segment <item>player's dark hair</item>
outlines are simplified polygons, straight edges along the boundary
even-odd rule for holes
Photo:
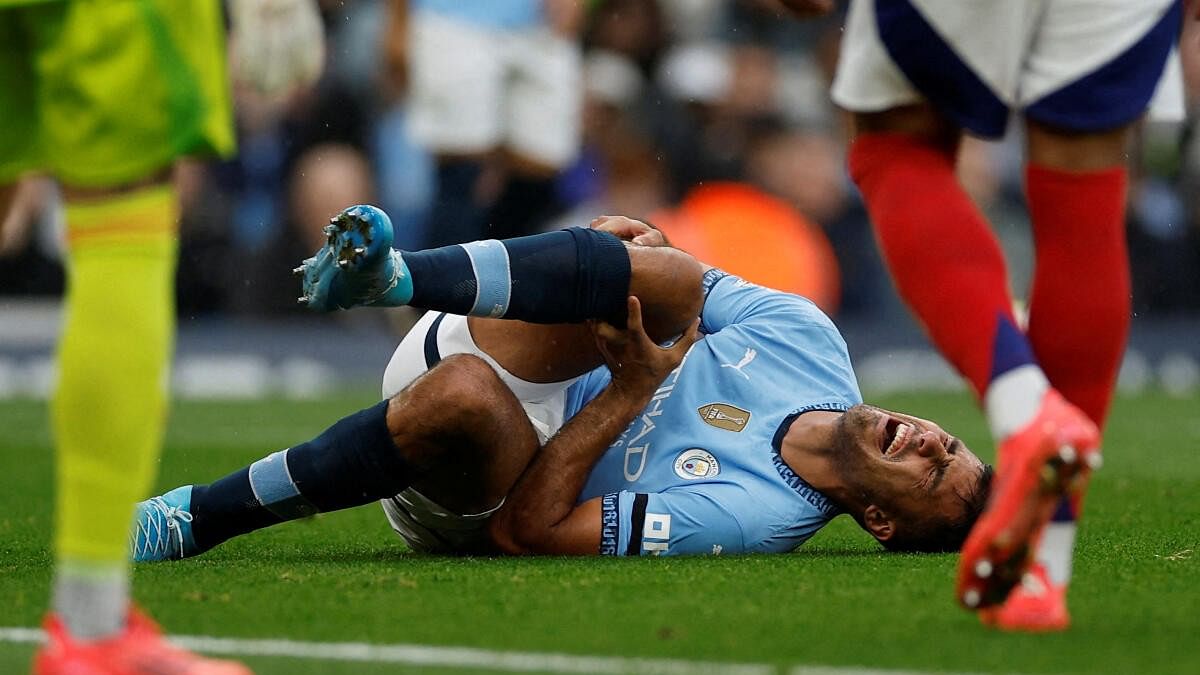
[[[915,522],[912,526],[898,529],[893,536],[880,542],[887,550],[895,552],[956,552],[960,550],[968,534],[986,505],[990,492],[994,471],[992,466],[985,464],[969,493],[961,497],[964,507],[963,512],[957,517],[949,521],[942,519],[926,519]]]

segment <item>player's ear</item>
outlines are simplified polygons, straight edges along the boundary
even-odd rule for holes
[[[878,506],[871,504],[865,510],[863,516],[863,527],[879,541],[886,541],[894,535],[895,531],[895,523],[891,516]]]

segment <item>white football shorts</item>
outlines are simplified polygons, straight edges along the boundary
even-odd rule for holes
[[[580,115],[582,96],[582,59],[578,46],[543,26],[529,29],[507,30],[484,27],[428,12],[415,12],[410,19],[410,120],[414,137],[434,153],[475,154],[502,146],[522,156],[554,168],[564,167],[576,157],[580,140]]]
[[[1079,132],[1111,130],[1131,122],[1143,114],[1163,77],[1164,67],[1179,35],[1182,13],[1181,0],[851,0],[832,95],[838,105],[853,112],[875,112],[928,100],[963,128],[986,138],[1002,137],[1010,111],[1016,110],[1038,122]],[[1178,102],[1183,84],[1176,67],[1159,98]],[[1183,114],[1177,103],[1170,113]]]
[[[455,354],[472,354],[487,362],[520,402],[536,432],[540,443],[544,443],[563,426],[567,388],[579,378],[553,383],[532,383],[514,376],[478,347],[471,336],[467,317],[430,311],[426,313],[414,326],[397,347],[385,371],[382,392],[385,398],[391,398],[445,357]],[[416,551],[432,553],[477,552],[485,549],[487,521],[503,502],[479,514],[455,514],[410,487],[392,498],[381,500],[384,511],[393,529]]]

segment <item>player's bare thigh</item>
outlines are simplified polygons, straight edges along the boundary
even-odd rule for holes
[[[505,320],[470,317],[469,328],[476,345],[512,374],[529,382],[555,382],[564,381],[590,371],[603,363],[587,324],[563,325],[544,325]],[[648,335],[657,340],[666,340],[682,333],[699,314],[703,303],[701,286],[704,268],[694,257],[680,250],[667,247],[631,246],[627,247],[630,255],[631,271],[630,293],[641,299]]]
[[[539,448],[537,435],[518,400],[487,363],[475,356],[459,354],[447,357],[390,400],[387,417],[389,431],[404,459],[420,469],[422,476],[410,486],[427,498],[456,513],[478,513],[495,507],[509,491]]]
[[[1027,118],[1026,129],[1028,162],[1068,171],[1093,171],[1120,165],[1126,162],[1133,129],[1137,122],[1103,132],[1075,132],[1049,126]],[[923,140],[937,147],[951,149],[956,147],[963,134],[960,129],[928,103],[923,103],[870,113],[853,113],[853,134],[872,133],[899,133]]]
[[[1066,171],[1079,172],[1096,171],[1124,165],[1127,161],[1132,135],[1136,122],[1107,131],[1097,132],[1074,132],[1049,126],[1027,118],[1026,122],[1027,154],[1030,163]]]
[[[877,112],[854,112],[852,118],[852,136],[867,133],[889,133],[902,134],[948,150],[956,149],[962,135],[962,130],[939,111],[930,102],[901,106]]]

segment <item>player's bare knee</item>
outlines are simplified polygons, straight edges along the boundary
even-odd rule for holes
[[[633,246],[629,249],[632,274],[629,293],[638,297],[642,303],[645,326],[650,336],[660,340],[672,337],[686,329],[699,314],[703,305],[702,280],[704,268],[693,256],[681,250],[667,247],[643,247]]]
[[[456,354],[445,358],[435,368],[438,378],[438,400],[452,405],[454,409],[465,415],[473,416],[496,408],[498,398],[509,392],[493,368],[486,362],[477,356],[469,354]]]
[[[411,414],[417,414],[424,420],[431,423],[446,417],[456,417],[456,410],[481,407],[484,399],[496,396],[494,391],[505,388],[493,369],[479,357],[468,354],[455,354],[446,357],[404,389],[390,397],[389,410],[400,416],[401,410]]]
[[[457,354],[446,358],[388,401],[387,424],[394,443],[408,462],[427,471],[443,460],[448,449],[460,450],[475,442],[475,436],[490,428],[497,419],[507,419],[521,410],[519,404],[488,363],[473,355]]]

